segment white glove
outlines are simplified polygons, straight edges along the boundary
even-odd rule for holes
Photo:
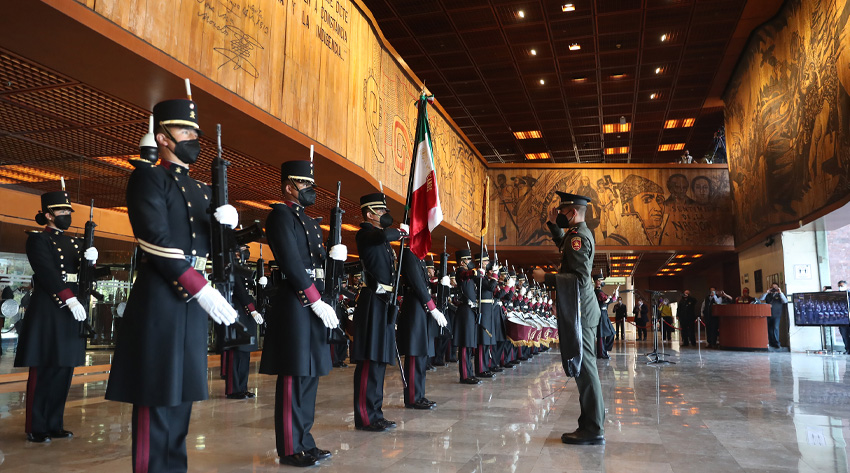
[[[481,276],[485,276],[486,274],[486,270],[483,268],[478,268],[478,274]]]
[[[450,278],[448,275],[442,277],[440,282],[442,286],[450,287],[451,283]]]
[[[500,300],[498,300],[497,303],[497,305],[501,307],[502,305],[503,307],[503,302]]]
[[[83,255],[85,259],[93,263],[95,263],[99,256],[98,251],[95,247],[90,247],[84,251]]]
[[[87,319],[87,315],[83,306],[76,297],[72,297],[67,299],[66,303],[72,314],[74,319],[77,321],[83,321]]]
[[[345,261],[347,258],[347,246],[343,244],[339,244],[332,246],[329,252],[329,257],[337,261]]]
[[[231,204],[227,204],[217,208],[214,213],[214,216],[217,222],[221,224],[226,225],[233,229],[238,226],[239,218],[237,210]]]
[[[265,276],[261,276],[257,282],[260,286],[265,287],[268,283],[268,278]]]
[[[230,325],[236,321],[238,314],[220,293],[210,285],[206,285],[194,297],[209,316],[214,322],[225,325]]]
[[[399,228],[404,234],[408,234],[409,236],[409,227],[407,224],[401,223],[399,224]]]
[[[520,290],[520,295],[525,295],[527,291],[527,289],[526,287],[522,287]]]
[[[250,315],[251,315],[257,324],[260,325],[264,322],[264,320],[262,316],[259,312],[255,310],[256,311],[252,311]]]
[[[332,329],[338,326],[339,322],[333,309],[333,308],[322,300],[318,300],[309,306],[312,310],[322,321],[326,328]]]
[[[429,310],[431,315],[440,327],[446,327],[448,322],[444,315],[443,316],[442,312],[435,308],[436,309]]]
[[[517,280],[513,277],[508,278],[507,287],[515,287],[516,281]]]
[[[492,268],[492,272],[497,273],[498,273],[501,268],[501,266],[499,265],[493,265]]]
[[[383,294],[387,293],[387,292],[382,285],[378,284],[375,290],[375,293],[378,294]]]
[[[549,298],[547,303],[549,304],[547,305],[551,305],[553,302],[554,301],[550,298]]]

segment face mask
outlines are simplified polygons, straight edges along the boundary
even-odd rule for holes
[[[473,261],[469,261],[466,266],[467,266],[467,269],[471,270],[475,268],[475,265]]]
[[[562,214],[558,214],[556,218],[556,225],[560,228],[569,228],[570,226],[570,220],[566,215]]]
[[[603,281],[600,283],[600,287],[604,287],[606,285],[605,281]]]
[[[387,212],[380,216],[379,225],[383,228],[385,229],[389,227],[393,224],[393,219],[391,215]]]
[[[177,142],[173,152],[177,158],[186,164],[192,164],[196,162],[201,150],[198,138],[193,140],[188,140]]]
[[[70,215],[62,215],[58,216],[54,216],[54,220],[53,222],[56,227],[61,230],[66,230],[70,227],[72,219]]]
[[[316,192],[314,186],[309,186],[299,190],[298,193],[298,198],[299,204],[305,207],[309,206],[314,204],[316,200]]]
[[[845,286],[838,286],[838,290],[841,291],[846,291],[847,289],[847,287]]]

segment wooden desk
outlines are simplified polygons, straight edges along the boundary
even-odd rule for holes
[[[723,349],[749,351],[768,351],[768,340],[766,318],[771,315],[770,304],[724,304],[712,306],[713,315],[720,317],[720,342]]]

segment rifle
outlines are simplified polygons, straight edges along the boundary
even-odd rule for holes
[[[343,264],[328,257],[325,261],[325,284],[323,298],[334,310],[339,319],[338,304],[342,280],[345,276]],[[326,246],[329,249],[336,245],[341,244],[342,240],[342,215],[346,212],[340,207],[341,181],[338,181],[336,199],[336,206],[331,210],[330,223],[330,229]],[[327,342],[333,344],[343,344],[347,342],[347,337],[339,324],[335,329],[326,329],[327,333]]]
[[[100,277],[108,276],[110,272],[109,268],[96,269],[94,263],[84,258],[81,259],[78,283],[79,300],[82,304],[88,316],[91,317],[91,297],[95,297],[99,301],[104,301],[104,296],[96,291],[96,279]],[[93,219],[94,200],[92,198],[90,209],[90,220],[85,224],[84,235],[84,250],[94,246],[94,229],[97,226]],[[93,329],[88,320],[80,321],[79,334],[81,338],[93,338],[97,332]]]
[[[256,263],[255,293],[256,301],[256,310],[264,316],[268,301],[268,296],[266,293],[266,288],[259,284],[260,279],[265,276],[266,270],[265,266],[266,264],[263,255],[263,245],[260,243],[260,256]]]
[[[449,302],[451,296],[450,292],[452,288],[442,285],[442,281],[444,277],[448,276],[448,258],[449,256],[447,252],[447,237],[444,235],[444,250],[440,257],[440,267],[439,284],[437,292],[440,309],[443,314],[447,313]],[[440,336],[443,337],[444,333],[444,328],[440,327]],[[448,333],[444,336],[452,337],[449,331],[447,326],[445,329]]]
[[[256,220],[251,226],[238,232],[225,225],[213,222],[211,226],[211,242],[212,277],[211,281],[231,306],[233,290],[236,283],[235,277],[237,273],[244,277],[250,277],[252,271],[238,262],[234,254],[242,244],[258,240],[263,236],[263,229]],[[221,124],[216,124],[217,154],[211,164],[212,178],[212,197],[208,211],[212,215],[218,207],[228,204],[227,166],[231,163],[222,158],[221,131]],[[255,343],[256,339],[247,332],[247,327],[237,319],[234,324],[224,327],[223,348],[230,348],[235,346]]]

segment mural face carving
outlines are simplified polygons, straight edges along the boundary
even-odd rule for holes
[[[552,237],[546,227],[547,209],[556,206],[559,200],[554,191],[559,190],[584,195],[593,199],[586,215],[587,226],[593,231],[598,246],[669,246],[702,245],[732,246],[733,242],[731,221],[727,218],[731,204],[728,175],[724,169],[690,169],[678,167],[640,170],[641,174],[625,169],[568,169],[491,171],[491,208],[498,208],[498,223],[495,227],[500,244],[524,246],[549,245]],[[667,183],[667,192],[661,187],[660,182]]]

